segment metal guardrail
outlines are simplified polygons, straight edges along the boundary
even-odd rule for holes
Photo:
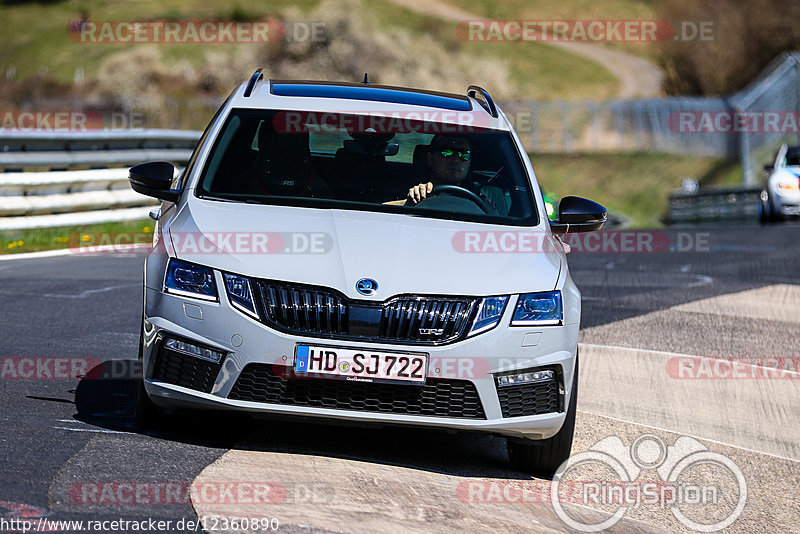
[[[723,187],[721,188],[705,189],[694,192],[674,191],[669,194],[668,211],[664,218],[665,224],[683,224],[705,222],[741,220],[755,221],[759,217],[761,201],[761,187]]]
[[[68,169],[78,167],[107,167],[113,165],[128,165],[155,159],[186,163],[202,132],[192,131],[143,129],[81,132],[0,132],[0,171],[21,171],[27,169]]]
[[[119,165],[130,165],[150,160],[168,160],[182,167],[188,160],[202,132],[170,130],[118,130],[91,132],[0,132],[0,166],[5,172],[0,173],[0,230],[77,225],[145,218],[150,208],[158,202],[131,190],[128,183],[128,168]],[[32,169],[59,169],[42,172],[26,172]],[[81,167],[90,169],[74,170]]]

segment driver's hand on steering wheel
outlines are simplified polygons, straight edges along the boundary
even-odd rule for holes
[[[426,198],[428,193],[432,192],[433,186],[432,182],[428,182],[426,183],[421,183],[409,189],[408,194],[408,199],[412,201],[414,204],[418,203]]]

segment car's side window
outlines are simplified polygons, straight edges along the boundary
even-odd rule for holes
[[[234,90],[218,109],[201,136],[196,145],[184,171],[174,179],[171,185],[171,189],[183,188],[195,165],[198,157],[208,139],[209,134],[223,110],[224,110],[235,92]]]

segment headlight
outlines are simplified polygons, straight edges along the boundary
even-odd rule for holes
[[[482,299],[480,303],[478,313],[468,334],[473,335],[486,331],[496,326],[500,320],[505,309],[506,304],[508,300],[509,296],[503,296],[499,297],[491,297]]]
[[[175,259],[170,259],[164,282],[164,292],[211,301],[217,301],[218,297],[213,270],[210,268]]]
[[[228,297],[233,306],[243,312],[257,319],[258,315],[255,308],[251,286],[248,278],[235,274],[223,273]]]
[[[800,190],[800,186],[796,182],[792,182],[788,183],[787,182],[777,184],[780,193],[795,193]]]
[[[551,291],[549,292],[533,293],[520,295],[511,323],[512,326],[548,325],[560,325],[563,319],[563,311],[561,291]]]
[[[167,349],[184,354],[216,363],[219,363],[224,357],[224,353],[203,346],[190,343],[174,338],[166,338],[163,346]]]

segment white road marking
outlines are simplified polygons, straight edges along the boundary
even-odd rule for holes
[[[694,275],[698,280],[690,284],[686,287],[694,287],[711,284],[713,281],[713,277],[706,275]]]
[[[77,428],[74,428],[59,426],[55,426],[52,428],[57,429],[78,432],[102,433],[109,434],[132,434],[129,432],[117,431],[102,429]]]
[[[49,250],[36,252],[13,254],[4,254],[0,255],[0,261],[6,261],[60,257],[72,255],[77,256],[92,256],[93,254],[87,252],[85,249],[90,247],[79,248],[73,248]],[[121,254],[130,254],[130,249],[151,249],[152,245],[141,243],[129,245],[99,245],[91,248],[97,252],[106,255],[111,251],[117,251]]]
[[[697,300],[676,306],[670,309],[683,312],[700,313],[755,319],[762,319],[796,323],[800,323],[800,285],[782,284],[776,284],[759,288]]]
[[[623,350],[636,352],[641,351],[673,357],[698,358],[705,360],[716,361],[722,358],[699,355],[694,355],[683,353],[645,349],[631,347],[610,345],[586,343],[580,343],[580,346],[593,347],[606,349]],[[741,362],[741,363],[753,368],[764,370],[766,372],[779,372],[782,374],[791,374],[800,376],[800,371],[794,371],[781,369],[775,370],[777,368]]]
[[[59,298],[82,299],[93,294],[131,287],[137,287],[142,286],[140,282],[135,284],[127,284],[111,286],[86,290],[80,293],[74,295],[70,295],[50,293],[44,293],[40,295],[44,297]]]
[[[668,432],[674,434],[691,437],[699,440],[736,449],[755,454],[767,456],[782,460],[790,461],[796,463],[800,463],[800,460],[770,453],[756,450],[726,442],[721,441],[701,436],[698,436],[676,431],[671,429],[663,428],[657,426],[649,425],[616,417],[595,413],[583,410],[577,410],[579,412],[598,417],[645,428],[663,432]]]
[[[578,408],[588,413],[600,414],[688,435],[703,435],[720,442],[781,457],[800,459],[800,413],[795,406],[800,394],[799,373],[734,360],[738,373],[734,375],[731,360],[624,347],[581,344],[581,366]],[[699,360],[718,366],[709,368],[711,373],[691,372],[691,368],[680,366]],[[678,358],[692,358],[692,362],[679,362]]]

